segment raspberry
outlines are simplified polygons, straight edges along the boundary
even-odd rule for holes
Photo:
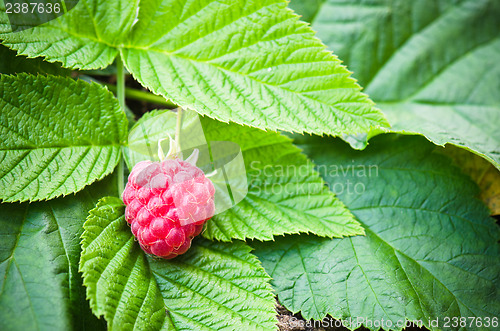
[[[131,230],[145,252],[166,259],[170,259],[184,253],[190,248],[192,239],[201,233],[204,223],[213,216],[215,208],[214,201],[215,190],[212,183],[199,168],[186,161],[179,159],[168,159],[161,162],[142,161],[137,164],[130,173],[126,187],[123,193],[123,200],[126,206],[125,216],[127,221],[131,226]]]

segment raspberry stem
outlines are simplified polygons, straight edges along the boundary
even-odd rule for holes
[[[167,139],[167,138],[158,141],[158,155],[161,162],[165,158],[169,159],[174,158],[182,158],[180,143],[180,134],[182,123],[182,108],[178,107],[177,110],[177,117],[175,135],[174,139],[167,131],[168,138],[170,143],[169,150],[166,156],[163,155],[163,151],[161,147],[161,142]]]
[[[167,132],[168,138],[165,138],[158,140],[158,157],[160,161],[162,161],[166,158],[169,158],[173,153],[175,149],[175,141],[173,137]],[[169,149],[167,155],[164,154],[161,144],[164,141],[168,139],[169,141]]]
[[[176,129],[175,136],[176,146],[179,150],[175,152],[179,153],[181,150],[180,136],[182,121],[182,109],[180,106],[177,110],[177,116]]]
[[[116,76],[117,80],[117,98],[121,109],[125,112],[125,106],[126,108],[125,99],[125,77],[124,66],[122,60],[119,55],[117,58],[117,72]],[[124,190],[124,161],[122,156],[118,163],[118,178],[117,182],[118,194],[121,196]]]

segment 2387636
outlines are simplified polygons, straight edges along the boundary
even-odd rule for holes
[[[498,317],[482,317],[484,318],[478,317],[444,317],[444,327],[446,328],[453,327],[451,328],[464,327],[498,327],[499,324]]]
[[[33,2],[31,3],[6,3],[6,14],[20,14],[37,13],[42,14],[61,13],[61,3],[41,3]]]

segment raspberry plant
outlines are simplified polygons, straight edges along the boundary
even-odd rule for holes
[[[5,2],[0,2],[0,220],[0,330],[56,329],[277,330],[275,296],[287,309],[308,319],[321,320],[327,315],[345,322],[349,328],[402,330],[406,321],[420,321],[427,329],[497,329],[500,312],[500,231],[491,215],[499,215],[500,123],[500,20],[500,4],[497,0],[293,1],[289,5],[311,24],[302,22],[284,0],[232,1],[133,0],[129,1],[80,0],[70,11],[48,22],[13,30]],[[166,108],[143,113],[135,99]],[[333,49],[365,88],[364,92],[339,59],[326,49]],[[172,147],[166,156],[162,153],[167,143]]]

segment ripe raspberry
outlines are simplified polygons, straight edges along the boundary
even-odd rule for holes
[[[123,200],[126,206],[125,216],[128,223],[130,223],[132,232],[139,242],[144,251],[162,258],[170,259],[184,253],[190,248],[191,240],[201,232],[205,222],[213,216],[215,208],[214,201],[215,190],[212,183],[200,169],[188,162],[177,159],[168,159],[161,162],[142,161],[137,164],[130,173],[126,187],[123,193]]]

